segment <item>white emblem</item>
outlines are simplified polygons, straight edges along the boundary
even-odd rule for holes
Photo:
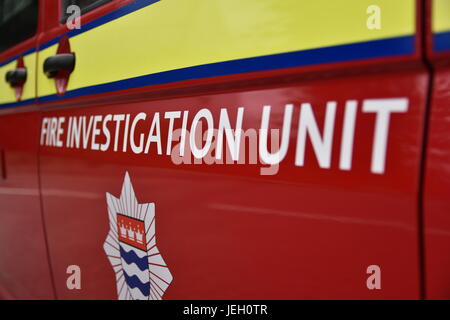
[[[118,297],[121,300],[139,299],[152,300],[161,300],[173,278],[156,245],[155,224],[155,203],[149,203],[139,204],[135,195],[128,172],[126,172],[120,198],[115,197],[107,192],[106,196],[110,226],[110,230],[103,246],[115,273]]]

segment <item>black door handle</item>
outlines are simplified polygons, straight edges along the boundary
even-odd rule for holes
[[[54,56],[47,58],[44,63],[43,68],[44,73],[46,74],[48,78],[54,78],[60,71],[64,71],[69,73],[72,72],[75,66],[75,55],[70,53],[65,54],[58,54]]]
[[[11,86],[15,86],[21,84],[22,84],[26,81],[27,77],[27,70],[24,68],[16,68],[18,69],[8,71],[6,74],[5,79]]]

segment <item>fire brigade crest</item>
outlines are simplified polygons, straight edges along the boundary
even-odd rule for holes
[[[173,278],[156,245],[155,224],[155,203],[148,203],[138,204],[129,176],[128,171],[125,176],[120,197],[119,199],[106,192],[110,229],[103,247],[115,273],[117,288],[118,298],[122,300],[161,300]]]

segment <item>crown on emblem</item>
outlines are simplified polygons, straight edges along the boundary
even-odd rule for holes
[[[125,238],[127,237],[127,230],[123,224],[119,226],[121,227],[120,228],[121,236]]]
[[[129,239],[134,241],[134,232],[131,228],[131,227],[127,230],[128,236]]]
[[[142,244],[143,240],[142,242],[143,238],[143,233],[142,233],[138,230],[136,233],[136,238],[137,242]]]

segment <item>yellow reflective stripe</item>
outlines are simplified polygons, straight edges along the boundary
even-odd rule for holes
[[[343,0],[339,1],[321,0],[308,1],[290,0],[225,0],[163,0],[91,30],[70,38],[71,49],[76,53],[76,67],[70,78],[68,90],[86,87],[159,72],[223,61],[358,42],[415,34],[415,0],[394,1],[390,0]],[[381,30],[369,30],[366,24],[368,7],[375,4],[381,8]],[[54,80],[48,80],[42,72],[38,72],[39,96],[55,94]],[[56,53],[56,44],[39,53],[39,67],[46,58]]]
[[[23,57],[24,59],[24,63],[27,69],[27,80],[24,85],[23,92],[21,100],[31,99],[36,97],[36,67],[37,53],[32,53]],[[17,101],[15,97],[15,91],[5,80],[6,73],[11,70],[15,69],[17,64],[17,60],[13,61],[0,67],[0,104],[5,103],[11,103]]]
[[[433,33],[443,32],[450,31],[450,0],[433,0],[432,7],[432,29]]]

